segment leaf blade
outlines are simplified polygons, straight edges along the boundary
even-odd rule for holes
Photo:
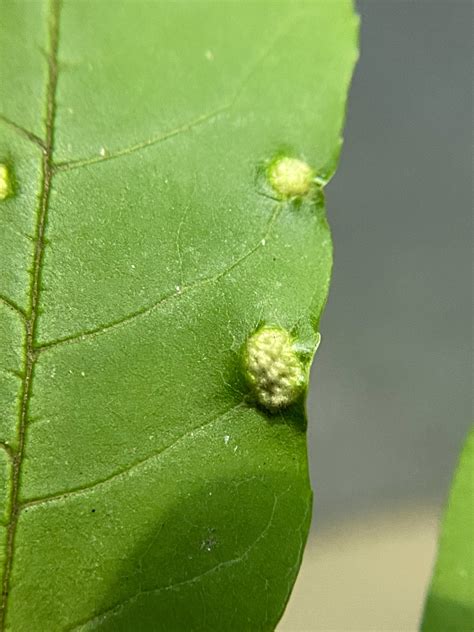
[[[26,356],[34,358],[17,497],[17,531],[7,554],[11,556],[7,624],[14,629],[130,629],[132,623],[144,629],[199,628],[230,629],[252,623],[253,629],[273,629],[281,613],[297,572],[309,523],[311,502],[302,405],[271,418],[249,403],[240,365],[241,345],[262,319],[290,329],[306,349],[306,362],[318,339],[317,326],[327,293],[331,263],[331,244],[321,194],[298,205],[273,199],[259,168],[283,148],[307,159],[318,170],[330,171],[339,142],[346,92],[355,57],[355,23],[350,3],[340,3],[335,11],[323,2],[307,13],[304,4],[228,5],[235,19],[229,20],[215,4],[145,5],[139,15],[132,4],[65,3],[61,16],[52,167],[37,316]],[[20,192],[12,201],[33,217],[29,176],[19,172]],[[25,346],[15,328],[9,327],[6,345],[21,351]],[[12,525],[8,494],[12,474],[4,474],[4,504]],[[30,255],[19,247],[17,255],[27,270]],[[12,419],[6,425],[14,437],[16,424]],[[291,86],[281,86],[281,77],[291,77]]]
[[[462,632],[472,630],[474,623],[474,558],[472,541],[474,530],[474,513],[473,509],[474,489],[474,428],[472,428],[466,439],[455,475],[443,521],[436,564],[425,608],[422,630],[426,632],[440,630],[455,630]]]

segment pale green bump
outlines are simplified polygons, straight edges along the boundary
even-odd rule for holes
[[[0,201],[4,200],[12,193],[11,178],[7,165],[0,163]]]
[[[309,192],[314,180],[314,172],[308,164],[300,159],[288,157],[281,157],[274,161],[270,166],[268,170],[268,176],[270,183],[275,191],[282,197],[287,198],[304,196]]]
[[[244,369],[246,378],[258,402],[263,406],[271,411],[287,407],[297,399],[306,384],[306,373],[299,359],[289,332],[282,328],[271,326],[264,326],[249,337],[244,349]]]

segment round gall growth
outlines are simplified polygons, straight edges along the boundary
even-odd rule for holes
[[[0,200],[6,199],[11,193],[11,180],[8,168],[5,164],[0,163]]]
[[[283,157],[278,159],[270,165],[268,172],[269,181],[276,192],[282,197],[288,198],[293,197],[300,197],[306,195],[309,191],[313,181],[314,175],[313,171],[307,163],[299,159],[287,157]]]
[[[265,326],[256,331],[247,341],[244,351],[244,365],[246,378],[258,402],[267,409],[274,411],[288,406],[296,400],[306,383],[305,371],[294,349],[293,342],[288,331],[277,327]]]

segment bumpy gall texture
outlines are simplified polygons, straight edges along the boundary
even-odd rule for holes
[[[268,176],[270,183],[275,191],[282,197],[287,198],[305,196],[309,191],[314,179],[314,173],[310,166],[305,162],[299,159],[288,157],[281,157],[271,164],[268,170]]]
[[[289,332],[281,328],[265,326],[254,333],[247,341],[244,352],[244,366],[246,377],[258,402],[267,409],[274,411],[288,406],[294,402],[301,392],[306,382],[305,371],[294,349],[293,343]]]

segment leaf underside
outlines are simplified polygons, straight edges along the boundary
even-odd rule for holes
[[[269,630],[275,628],[296,577],[310,521],[311,497],[307,466],[304,401],[274,415],[253,405],[241,373],[240,354],[245,340],[263,322],[289,329],[306,349],[313,350],[330,278],[331,245],[322,192],[316,189],[301,202],[275,199],[262,167],[281,152],[307,161],[323,181],[332,175],[337,158],[347,90],[356,56],[357,21],[350,2],[178,3],[95,2],[27,3],[3,2],[0,35],[0,162],[8,167],[13,192],[0,203],[0,567],[3,589],[0,630]]]
[[[474,426],[470,431],[466,440],[452,486],[442,526],[437,560],[431,585],[426,604],[422,628],[423,632],[451,631],[456,632],[471,632],[474,628]]]

